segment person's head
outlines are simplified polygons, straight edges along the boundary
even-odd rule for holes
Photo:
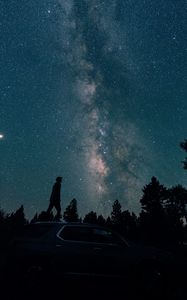
[[[62,182],[62,177],[57,177],[56,180],[58,182]]]

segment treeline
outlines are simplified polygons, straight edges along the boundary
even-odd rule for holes
[[[187,227],[186,223],[187,215],[187,189],[179,185],[169,188],[162,185],[156,177],[152,177],[150,183],[144,186],[142,196],[140,200],[141,206],[141,211],[139,215],[136,215],[135,213],[128,210],[123,210],[119,200],[115,200],[112,206],[111,214],[106,218],[93,211],[91,211],[85,215],[82,219],[79,217],[76,199],[71,200],[69,204],[66,208],[63,214],[63,220],[69,222],[82,222],[102,225],[113,229],[129,239],[139,241],[155,244],[177,244],[182,243],[187,240]],[[1,209],[0,214],[0,233],[1,241],[8,242],[12,237],[20,231],[23,225],[40,221],[56,221],[52,212],[50,215],[44,211],[39,214],[36,214],[30,222],[26,219],[23,205],[16,212],[9,215],[5,214]]]
[[[19,233],[22,229],[24,225],[29,224],[29,222],[26,218],[25,216],[24,209],[23,205],[15,212],[10,214],[6,214],[1,208],[0,213],[0,251],[5,251],[9,243],[13,236]]]
[[[119,200],[115,200],[112,206],[111,214],[106,218],[93,211],[91,211],[82,218],[79,217],[76,199],[71,200],[69,204],[66,208],[63,214],[63,220],[69,222],[83,222],[102,225],[113,229],[123,235],[130,240],[134,240],[146,243],[165,245],[172,244],[181,244],[187,241],[187,189],[181,185],[177,185],[170,188],[165,187],[156,177],[152,177],[150,182],[142,188],[142,196],[140,200],[141,207],[141,211],[139,215],[137,215],[133,212],[129,212],[129,210],[123,210]],[[36,214],[30,222],[26,219],[23,206],[21,206],[15,213],[7,214],[2,210],[0,210],[0,232],[1,248],[6,247],[6,246],[11,238],[20,231],[25,224],[33,223],[39,221],[56,221],[53,213],[48,214],[44,211],[38,214]],[[181,148],[187,152],[187,139],[181,144]],[[184,169],[187,169],[187,157],[183,163]]]
[[[69,222],[85,222],[87,223],[103,225],[113,229],[131,240],[137,240],[145,242],[156,243],[182,243],[187,239],[186,234],[187,228],[186,224],[187,212],[187,189],[179,185],[169,188],[162,185],[156,177],[152,177],[150,183],[144,186],[143,190],[143,194],[140,200],[142,210],[138,216],[135,213],[128,210],[123,210],[119,200],[115,200],[112,206],[111,214],[106,218],[93,211],[91,211],[81,219],[79,216],[77,206],[77,200],[74,198],[66,208],[63,215],[63,220]],[[53,215],[47,215],[44,211],[40,214],[35,216],[30,222],[43,221],[54,221],[55,219]]]

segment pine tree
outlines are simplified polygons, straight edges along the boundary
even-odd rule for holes
[[[133,225],[134,225],[133,223],[134,219],[133,218],[128,210],[126,210],[122,212],[122,216],[123,230],[123,234],[126,236],[128,236]]]
[[[0,249],[5,249],[7,245],[9,236],[9,230],[7,220],[7,216],[5,212],[3,211],[5,210],[0,209],[0,238],[1,242],[0,245]]]
[[[119,201],[117,200],[115,200],[112,207],[111,218],[112,223],[115,225],[120,223],[121,221],[122,212],[121,209],[121,205]]]
[[[42,211],[38,216],[37,221],[41,222],[44,221],[45,222],[46,221],[47,222],[54,221],[54,216],[52,211],[49,213],[45,211]]]
[[[83,221],[84,223],[97,224],[97,216],[96,212],[92,211],[87,214],[85,216]]]
[[[110,228],[112,228],[112,224],[111,217],[109,215],[106,220],[106,226]]]
[[[183,224],[184,218],[185,220],[187,216],[186,212],[187,194],[187,190],[183,187],[180,184],[169,189],[169,195],[168,200],[166,205],[166,209],[168,218],[168,223],[170,232],[170,239],[177,241],[177,240],[181,240],[183,239],[183,235],[184,229]]]
[[[64,220],[68,222],[78,222],[79,220],[77,209],[77,201],[78,200],[75,199],[71,200],[70,204],[67,206],[63,215]]]
[[[187,138],[184,142],[180,143],[181,148],[187,153]],[[183,165],[184,169],[187,169],[187,156],[183,162]]]
[[[180,218],[186,217],[186,213],[187,195],[187,189],[185,188],[181,185],[178,185],[173,187],[168,190],[169,194],[169,195],[166,206],[168,213],[173,211],[174,210],[176,215]]]
[[[28,222],[25,217],[24,208],[22,204],[21,206],[16,212],[11,214],[8,218],[9,224],[10,222],[11,234],[17,234],[21,229],[22,231],[23,226],[27,224]]]
[[[97,219],[97,224],[102,225],[100,226],[104,226],[106,223],[106,222],[105,218],[101,215],[99,215]]]
[[[140,223],[141,231],[143,235],[147,239],[159,243],[167,238],[167,216],[165,210],[165,204],[168,198],[168,190],[158,181],[156,177],[152,177],[150,183],[143,188],[143,195],[140,201],[142,207],[142,211],[139,219]]]
[[[118,232],[122,234],[124,233],[123,215],[121,208],[121,205],[119,201],[117,200],[115,200],[112,207],[111,217],[112,227],[114,229]]]
[[[143,188],[143,195],[140,201],[143,210],[148,213],[154,214],[162,210],[164,205],[164,203],[167,199],[168,195],[167,189],[162,185],[160,183],[157,179],[156,177],[152,177],[151,180],[151,182]]]
[[[36,213],[32,219],[31,218],[30,224],[32,224],[38,221],[38,214]]]

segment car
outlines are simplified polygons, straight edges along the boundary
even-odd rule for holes
[[[54,274],[69,275],[109,277],[121,277],[130,278],[136,276],[142,279],[142,274],[148,273],[146,280],[151,276],[160,277],[163,271],[163,265],[168,271],[171,263],[171,255],[155,248],[151,247],[145,247],[131,244],[123,237],[112,230],[105,227],[91,224],[79,223],[51,222],[37,222],[25,226],[19,236],[15,237],[12,241],[7,256],[7,262],[11,268],[23,273],[28,274],[44,272],[46,274],[47,271]]]

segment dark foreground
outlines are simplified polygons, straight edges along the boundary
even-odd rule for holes
[[[28,279],[22,276],[16,276],[7,272],[5,269],[1,274],[1,295],[0,299],[6,300],[29,299],[35,300],[44,299],[63,299],[67,300],[74,299],[90,300],[109,299],[113,299],[117,300],[124,299],[130,300],[131,299],[157,299],[182,300],[187,299],[187,278],[168,278],[168,280],[161,281],[157,281],[151,286],[149,282],[147,283],[142,281],[140,277],[138,282],[132,280],[129,282],[128,280],[119,278],[111,278],[79,276],[68,276],[64,277],[56,276],[56,277],[51,274],[44,274],[42,278],[33,277]]]

